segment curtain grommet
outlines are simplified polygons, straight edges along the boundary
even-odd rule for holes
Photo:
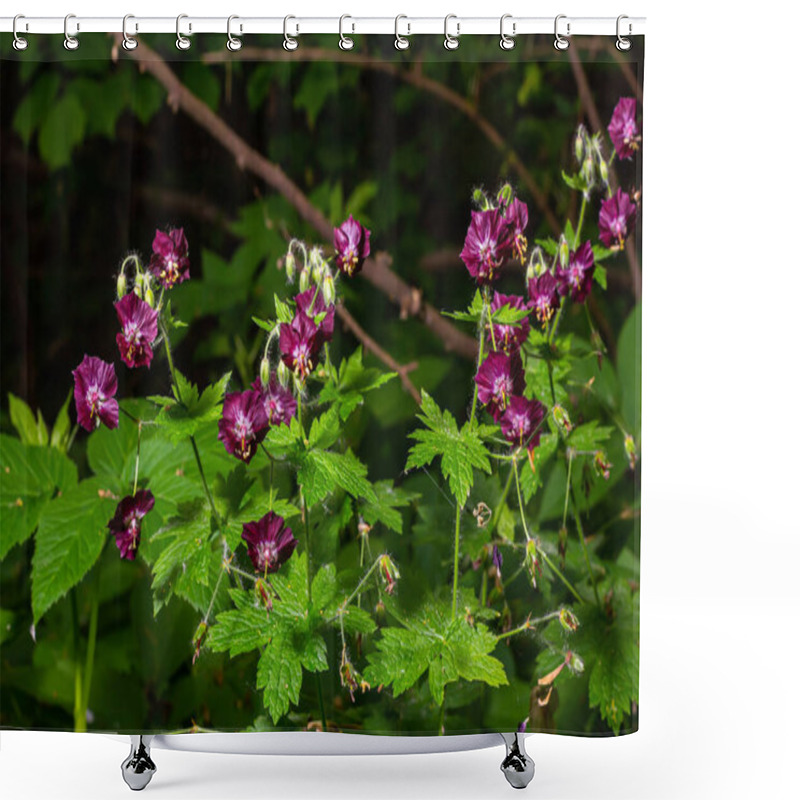
[[[566,24],[566,38],[559,33],[559,21],[562,19],[567,19],[567,15],[560,14],[555,17],[554,28],[554,46],[556,50],[561,51],[567,50],[570,44],[568,37],[570,36],[570,25],[569,20]]]

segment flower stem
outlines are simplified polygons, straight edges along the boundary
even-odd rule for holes
[[[206,479],[199,452],[194,436],[192,434],[189,438],[192,445],[193,451],[204,490],[209,503],[212,514],[217,524],[219,531],[223,532],[224,524],[217,509]]]
[[[142,428],[142,423],[140,419],[137,426],[137,445],[134,480],[133,491],[133,495],[136,495],[138,486],[138,482],[140,459],[140,452]]]
[[[580,603],[586,603],[585,599],[580,594],[566,578],[543,550],[539,549],[538,551],[544,561],[553,572]]]
[[[90,615],[87,650],[83,676],[82,703],[82,717],[85,727],[86,715],[89,704],[93,674],[93,669],[95,657],[99,609],[100,581],[100,567],[99,562],[95,567],[95,572]]]
[[[568,449],[567,457],[568,461],[568,468],[567,472],[565,496],[562,520],[562,528],[566,527],[566,521],[568,510],[568,506],[571,483],[571,475],[573,455],[573,450]]]
[[[479,369],[483,359],[485,334],[483,322],[481,318],[480,327],[479,344],[478,367]],[[476,412],[477,403],[478,387],[476,382],[474,389],[470,418],[470,422],[471,424],[474,420]]]
[[[73,659],[75,668],[74,677],[74,695],[73,712],[74,728],[75,732],[86,732],[86,714],[82,715],[82,684],[82,667],[79,659],[80,641],[79,616],[77,602],[77,587],[74,587],[70,593],[73,633]]]
[[[445,711],[446,689],[446,685],[443,689],[443,697],[442,702],[440,707],[439,718],[439,734],[437,735],[443,736],[445,733]]]
[[[459,571],[459,555],[460,527],[462,508],[457,503],[456,510],[456,516],[454,542],[454,557],[453,580],[452,607],[452,619],[455,619],[457,614],[457,599]]]
[[[386,554],[381,554],[374,562],[366,573],[362,577],[354,590],[337,609],[337,616],[341,618],[347,606],[351,603],[353,599],[360,595],[361,590],[366,583],[378,567],[381,559]]]
[[[172,379],[176,396],[179,402],[182,402],[179,385],[176,379],[176,374],[168,335],[165,325],[161,326],[165,350],[167,357],[170,374]]]
[[[487,531],[487,535],[491,536],[497,524],[500,515],[506,503],[507,498],[514,475],[513,467],[509,472],[507,480],[499,501],[490,521],[489,526]],[[515,461],[512,456],[512,461]]]
[[[512,462],[516,486],[519,507],[521,519],[523,524],[523,529],[528,542],[531,538],[527,526],[522,495],[521,491],[518,471],[516,457]]]
[[[585,211],[587,203],[587,199],[585,193],[582,197],[582,200],[577,227],[575,233],[575,250],[580,243],[580,236],[584,220]]]
[[[573,497],[573,513],[576,523],[587,567],[591,580],[597,605],[600,606],[600,601],[598,588],[595,574],[591,566],[587,546],[585,540],[583,529],[575,498],[574,487],[572,491]]]

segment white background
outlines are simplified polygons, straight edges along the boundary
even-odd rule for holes
[[[543,798],[604,798],[797,797],[798,649],[800,526],[798,519],[800,438],[797,414],[799,252],[797,242],[800,137],[795,126],[798,23],[797,3],[735,4],[615,2],[524,3],[508,0],[502,7],[477,0],[349,0],[343,5],[303,0],[268,4],[239,0],[229,7],[219,0],[81,0],[19,0],[3,14],[172,15],[187,11],[200,15],[442,15],[456,12],[462,16],[537,15],[646,16],[644,183],[644,340],[641,697],[640,733],[614,741],[536,735],[527,742],[538,768],[528,795]],[[501,749],[473,753],[415,757],[283,758],[155,753],[159,771],[147,791],[153,798],[304,798],[507,797],[511,793],[498,769]],[[104,798],[129,796],[118,771],[127,746],[100,736],[4,732],[0,741],[0,787],[5,798]]]

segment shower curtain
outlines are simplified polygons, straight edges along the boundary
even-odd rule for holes
[[[411,735],[522,731],[614,736],[638,727],[642,149],[642,36],[621,53],[612,37],[574,37],[566,51],[554,50],[552,36],[519,37],[514,50],[501,50],[496,36],[463,37],[456,51],[427,36],[398,51],[391,37],[358,36],[348,52],[331,36],[304,36],[293,53],[270,36],[248,36],[236,52],[218,35],[195,36],[190,50],[176,50],[174,36],[146,36],[129,52],[115,36],[84,34],[76,51],[65,50],[59,37],[33,36],[19,53],[4,34],[0,56],[2,163],[2,401],[0,405],[2,727],[130,732],[311,730]]]

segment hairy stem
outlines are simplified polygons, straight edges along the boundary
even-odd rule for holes
[[[525,514],[523,501],[520,484],[516,458],[512,460],[513,470],[516,486],[517,495],[521,519],[523,524],[523,528],[527,542],[531,539],[528,529]]]
[[[584,219],[585,212],[587,204],[587,198],[585,194],[583,194],[577,227],[575,231],[575,246],[576,250],[580,242],[580,237]]]
[[[582,596],[566,578],[563,574],[547,555],[543,550],[539,549],[539,554],[541,554],[543,560],[553,572],[580,603],[585,603],[586,601]]]

